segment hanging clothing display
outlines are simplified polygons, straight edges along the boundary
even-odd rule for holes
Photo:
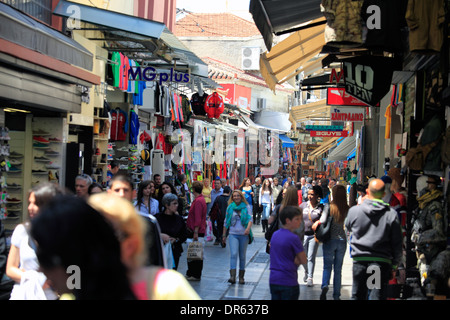
[[[445,13],[444,0],[409,0],[406,13],[406,20],[409,27],[409,39],[410,51],[423,51],[439,53],[443,43],[444,35],[443,31],[445,19]]]
[[[125,141],[126,139],[126,135],[128,131],[128,120],[127,113],[119,108],[115,108],[117,109],[111,110],[111,126],[110,139],[113,141]]]
[[[204,109],[206,113],[209,118],[219,118],[222,113],[223,113],[224,109],[224,105],[223,98],[216,92],[214,92],[214,93],[208,96],[207,97],[205,102]]]
[[[206,99],[208,95],[206,93],[202,96],[199,95],[199,93],[194,93],[191,97],[191,105],[193,113],[198,116],[201,115],[205,116],[206,114],[204,106]]]
[[[325,29],[325,42],[329,45],[340,47],[353,46],[358,46],[362,44],[362,36],[361,9],[363,4],[363,0],[342,0],[338,1],[334,0],[322,0],[320,7],[327,21]]]
[[[138,116],[134,109],[133,108],[130,112],[130,126],[129,143],[132,144],[137,144],[137,140],[139,132],[139,129],[140,125]]]

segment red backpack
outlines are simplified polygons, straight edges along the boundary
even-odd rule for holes
[[[224,109],[224,105],[223,98],[216,92],[214,92],[214,93],[208,96],[205,102],[204,108],[208,117],[211,118],[219,118],[222,113],[223,113]]]

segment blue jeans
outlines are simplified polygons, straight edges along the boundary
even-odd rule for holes
[[[271,204],[269,203],[262,203],[262,206],[263,208],[261,220],[268,220],[271,212]]]
[[[332,239],[328,241],[323,243],[323,255],[324,267],[323,271],[322,284],[321,288],[328,287],[330,282],[331,273],[334,268],[333,287],[333,298],[336,299],[340,297],[341,281],[341,275],[343,262],[346,250],[347,243],[345,239]]]
[[[300,287],[299,285],[295,286],[287,286],[270,284],[270,289],[272,300],[298,300],[300,293]]]
[[[315,267],[315,261],[319,245],[320,244],[315,241],[314,235],[305,235],[304,238],[303,245],[307,259],[307,264],[304,264],[303,266],[308,277],[309,278],[313,278],[314,271]]]
[[[239,270],[245,270],[246,260],[246,252],[248,244],[249,239],[249,235],[239,235],[229,234],[230,260],[230,269],[236,269],[238,256],[239,256]]]

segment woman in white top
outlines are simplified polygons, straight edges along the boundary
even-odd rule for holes
[[[153,197],[155,190],[155,183],[150,180],[143,180],[139,185],[137,197],[137,201],[134,203],[135,207],[140,214],[147,217],[151,215],[153,216],[159,212],[159,204],[158,200],[154,199]]]
[[[43,273],[39,272],[39,264],[35,250],[36,247],[34,241],[29,235],[30,222],[26,222],[23,224],[19,224],[15,229],[11,238],[11,245],[6,268],[6,275],[16,282],[11,293],[10,300],[54,300],[58,298],[55,292],[51,289],[46,277]],[[50,183],[43,183],[33,188],[29,193],[28,206],[29,218],[33,220],[39,213],[39,209],[52,198],[57,195],[63,193],[57,184]]]
[[[269,179],[265,179],[261,188],[259,196],[259,202],[263,208],[261,220],[262,228],[262,232],[266,232],[268,229],[268,221],[269,217],[274,205],[274,202],[272,188]]]

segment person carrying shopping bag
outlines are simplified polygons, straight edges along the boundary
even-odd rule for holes
[[[230,198],[226,212],[225,223],[223,230],[223,235],[222,240],[225,244],[227,236],[227,229],[229,229],[230,264],[230,279],[227,281],[234,285],[236,278],[237,259],[239,255],[239,284],[245,284],[244,278],[246,259],[246,253],[248,244],[252,241],[253,235],[251,230],[252,222],[252,214],[250,213],[248,204],[243,193],[239,190],[234,190]]]

